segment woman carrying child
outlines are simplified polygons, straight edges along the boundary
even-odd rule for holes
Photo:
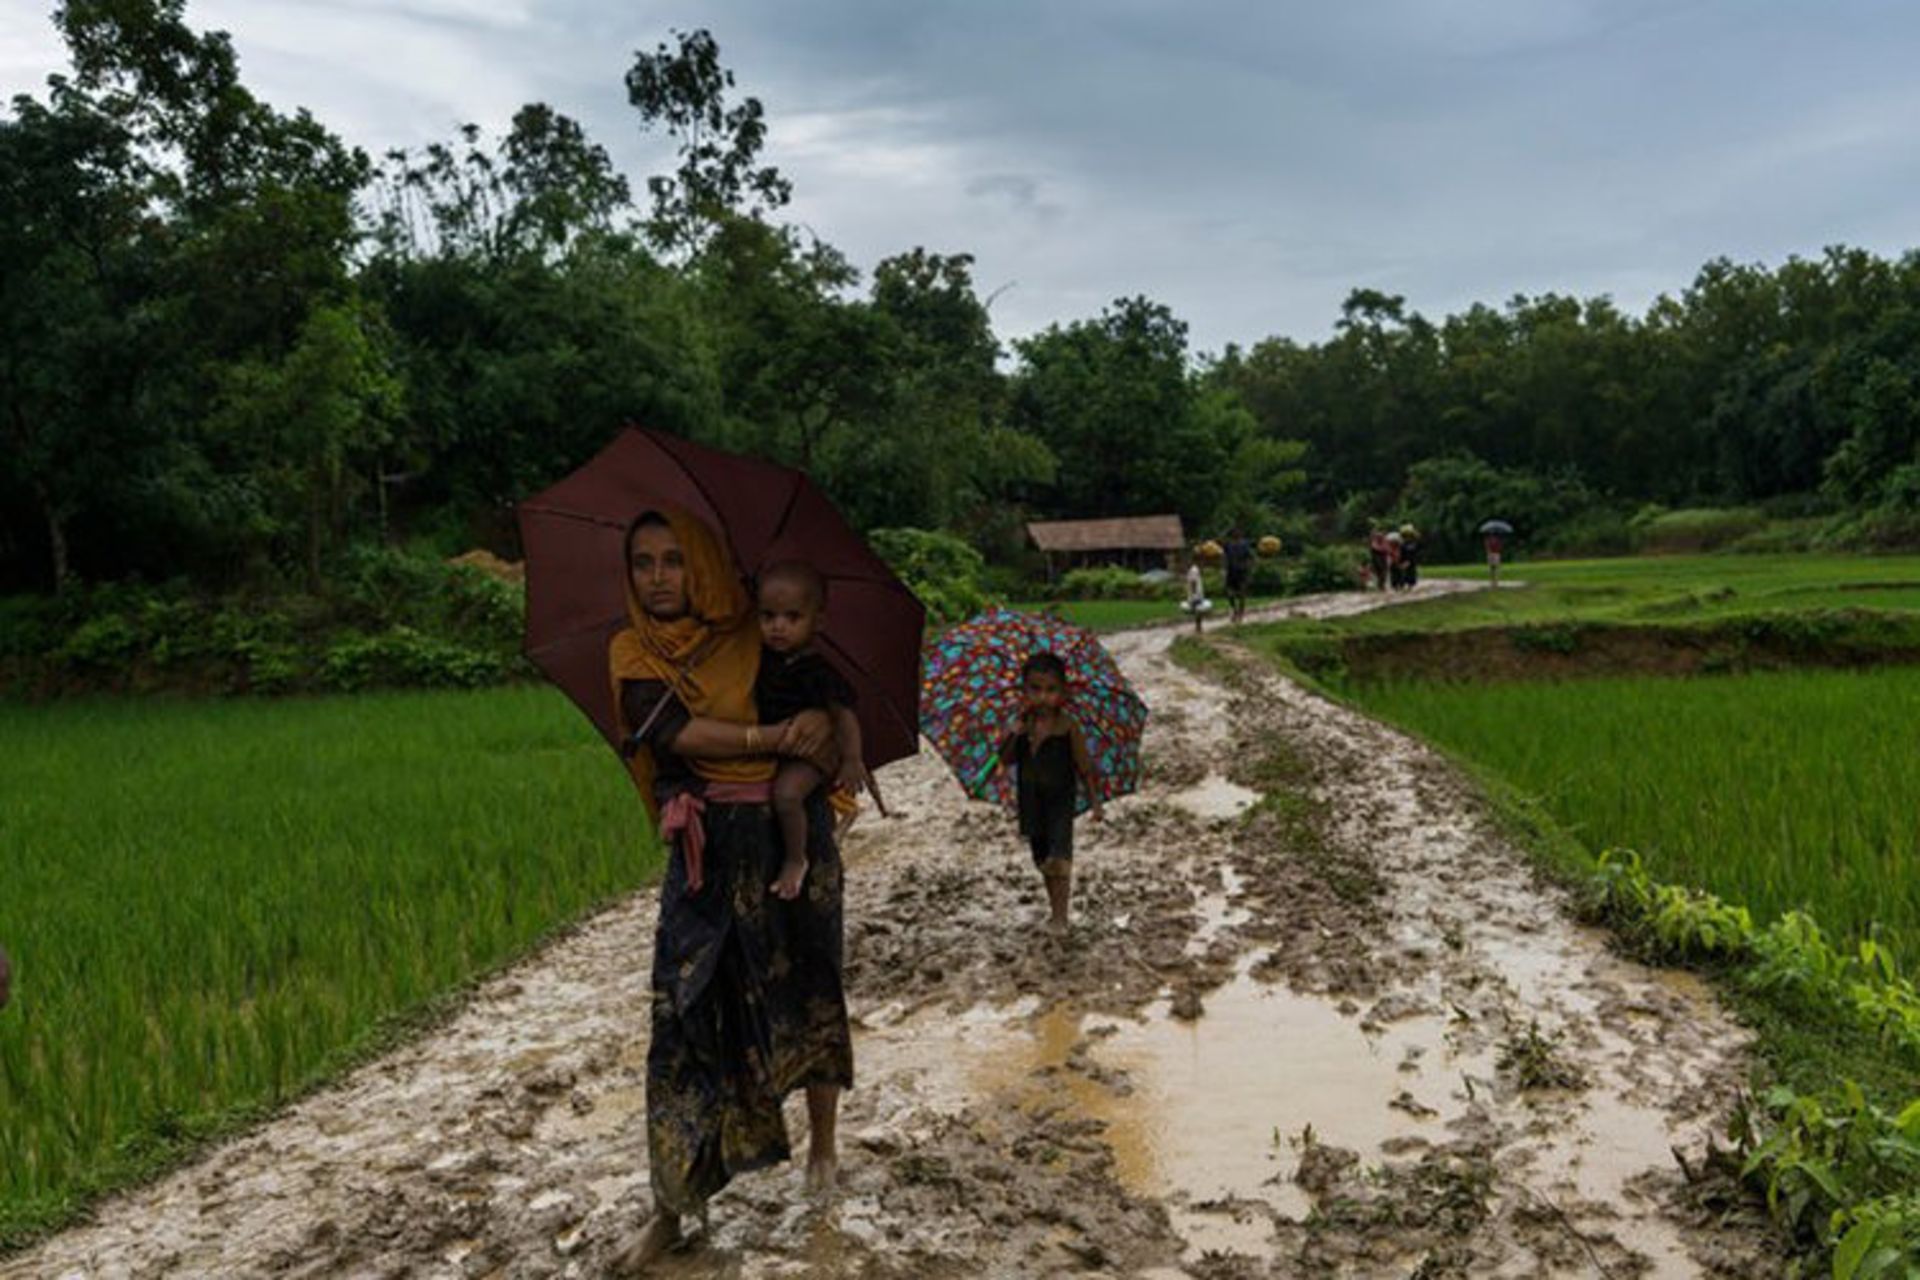
[[[808,835],[807,892],[785,902],[768,893],[783,857],[771,805],[776,758],[807,760],[824,772],[835,766],[832,719],[826,711],[806,710],[774,723],[757,713],[753,699],[762,646],[746,594],[714,531],[683,511],[664,509],[641,513],[627,533],[629,626],[612,637],[608,666],[634,781],[671,852],[661,890],[652,969],[653,997],[646,1093],[653,1216],[612,1261],[615,1270],[631,1272],[648,1266],[679,1240],[683,1217],[704,1214],[707,1201],[738,1173],[783,1161],[791,1154],[780,1102],[794,1088],[805,1088],[810,1122],[809,1184],[824,1188],[833,1182],[838,1093],[852,1081],[851,1040],[842,981],[841,871],[824,803],[815,800]]]
[[[1085,786],[1095,822],[1104,819],[1100,792],[1080,726],[1065,708],[1067,673],[1063,660],[1051,652],[1035,652],[1022,667],[1022,708],[1015,732],[1005,740],[998,759],[1014,773],[1020,827],[1045,885],[1049,906],[1049,929],[1059,934],[1068,928],[1072,882],[1073,828],[1077,807],[1077,786]]]

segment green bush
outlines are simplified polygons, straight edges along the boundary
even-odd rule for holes
[[[1275,596],[1287,594],[1289,590],[1290,570],[1288,563],[1277,557],[1260,557],[1255,560],[1249,579],[1249,594],[1261,596]]]
[[[1183,591],[1180,581],[1174,578],[1158,581],[1144,580],[1138,571],[1118,566],[1101,566],[1075,569],[1063,574],[1055,590],[1056,598],[1072,600],[1144,599],[1148,600],[1177,598]]]
[[[1051,598],[1048,594],[1052,586],[1043,579],[1037,580],[1019,567],[1011,565],[987,565],[982,568],[979,579],[982,591],[989,597],[1012,600],[1025,600]]]
[[[305,679],[306,672],[298,650],[291,644],[247,640],[236,645],[234,655],[240,661],[244,675],[242,686],[248,692],[265,695],[295,692]]]
[[[1138,583],[1138,574],[1121,568],[1111,567],[1074,568],[1061,576],[1056,590],[1062,599],[1117,599],[1130,597]]]
[[[128,583],[76,587],[56,595],[0,599],[0,681],[24,692],[179,689],[197,693],[271,693],[398,686],[469,687],[531,673],[519,653],[524,605],[523,591],[475,569],[375,546],[341,554],[323,595],[240,592],[221,598],[195,593],[185,581],[156,586]]]
[[[1311,548],[1288,568],[1284,578],[1286,595],[1299,595],[1351,590],[1357,586],[1358,551],[1348,547],[1330,546]]]
[[[1814,549],[1824,528],[1828,527],[1829,521],[1818,517],[1775,520],[1758,530],[1742,537],[1727,545],[1726,551],[1742,554],[1804,553]]]
[[[1847,550],[1875,552],[1920,549],[1920,511],[1903,511],[1895,507],[1879,507],[1838,521],[1823,531],[1816,540],[1817,550]]]
[[[1590,514],[1606,505],[1574,472],[1542,474],[1519,468],[1499,468],[1465,452],[1418,461],[1409,468],[1406,486],[1398,503],[1399,516],[1420,528],[1428,563],[1477,559],[1481,543],[1478,527],[1488,518],[1508,520],[1531,545],[1548,546],[1562,531],[1573,532],[1589,521],[1599,521]],[[1372,508],[1376,514],[1390,509],[1384,505]]]
[[[61,597],[23,595],[0,598],[0,660],[37,658],[59,646],[65,633],[62,622]]]
[[[362,628],[399,624],[462,637],[483,648],[515,645],[523,623],[524,594],[519,588],[496,579],[474,567],[411,555],[393,548],[369,544],[351,549],[340,557],[329,581],[330,594],[339,601],[339,621]]]
[[[914,528],[878,529],[869,534],[868,542],[922,602],[932,623],[942,624],[960,621],[984,609],[989,602],[981,581],[985,562],[979,552],[953,534]]]
[[[1687,508],[1675,510],[1649,506],[1633,517],[1630,523],[1638,549],[1655,553],[1680,553],[1718,550],[1761,531],[1766,525],[1766,516],[1758,508]]]
[[[1540,550],[1568,557],[1590,557],[1624,555],[1632,552],[1635,544],[1635,531],[1626,513],[1613,507],[1596,506],[1570,515],[1564,522],[1545,530],[1538,544]]]
[[[498,682],[506,673],[498,656],[421,634],[409,627],[397,626],[376,636],[347,635],[329,647],[318,676],[324,688],[345,693],[378,687],[447,688],[476,688]]]
[[[123,668],[130,664],[140,648],[141,636],[133,621],[119,614],[109,614],[85,620],[70,633],[54,654],[57,661],[80,669],[98,671]]]

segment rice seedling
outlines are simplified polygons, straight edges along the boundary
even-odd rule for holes
[[[309,701],[191,703],[117,700],[41,707],[0,706],[0,934],[16,961],[15,1002],[0,1015],[0,1233],[57,1218],[76,1198],[137,1172],[144,1155],[296,1094],[375,1039],[397,1018],[521,952],[562,923],[642,883],[658,868],[659,856],[617,762],[556,693],[523,686],[477,694],[401,694]]]

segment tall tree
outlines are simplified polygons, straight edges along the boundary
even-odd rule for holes
[[[619,236],[631,206],[630,188],[603,147],[591,141],[578,122],[541,102],[521,106],[498,144],[490,144],[477,124],[463,125],[459,144],[431,143],[417,156],[405,151],[389,152],[380,171],[376,240],[382,255],[399,258],[452,257],[502,261],[530,255],[556,260],[588,239]]]
[[[0,287],[0,481],[36,509],[51,583],[63,587],[73,574],[72,525],[88,508],[125,502],[143,461],[161,447],[154,434],[133,412],[135,391],[147,362],[153,318],[136,304],[154,284],[161,251],[148,210],[146,177],[131,133],[70,85],[58,83],[46,105],[23,95],[14,99],[11,118],[0,120]]]
[[[1185,325],[1169,309],[1142,296],[1118,300],[1096,320],[1052,327],[1016,344],[1021,363],[1013,378],[1010,421],[1046,443],[1059,468],[1044,502],[1053,514],[1075,517],[1137,515],[1171,510],[1199,519],[1211,513],[1212,499],[1225,458],[1222,444],[1195,413],[1195,389],[1188,372]]]
[[[626,79],[630,103],[640,112],[644,128],[664,128],[675,141],[680,164],[672,176],[653,176],[647,181],[654,207],[649,227],[657,243],[668,250],[692,254],[704,248],[725,216],[758,218],[789,203],[792,186],[774,167],[758,163],[766,132],[765,109],[755,96],[730,106],[726,96],[735,84],[733,72],[720,65],[718,44],[707,29],[688,32],[674,31],[672,43],[661,42],[652,53],[638,53]]]

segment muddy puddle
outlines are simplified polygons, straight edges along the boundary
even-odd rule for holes
[[[1661,1109],[1590,1091],[1524,1101],[1501,1078],[1496,1048],[1462,1049],[1444,1018],[1427,1014],[1379,1025],[1354,1005],[1260,981],[1244,970],[1208,994],[1198,1019],[1174,1017],[1169,998],[1157,1002],[1138,1018],[1117,1018],[1064,1003],[1038,1009],[1031,1000],[955,1013],[921,1013],[862,1036],[863,1063],[936,1108],[984,1104],[1093,1122],[1113,1157],[1113,1174],[1129,1193],[1164,1204],[1186,1264],[1224,1255],[1270,1262],[1292,1239],[1277,1227],[1306,1224],[1316,1199],[1301,1179],[1302,1163],[1316,1147],[1356,1153],[1362,1170],[1402,1166],[1509,1118],[1523,1136],[1506,1152],[1505,1191],[1520,1208],[1593,1219],[1593,1206],[1619,1205],[1637,1176],[1669,1162],[1668,1149],[1679,1137]],[[1641,1275],[1682,1277],[1698,1274],[1679,1230],[1605,1211],[1604,1232],[1643,1259]]]
[[[1209,773],[1199,784],[1173,793],[1167,798],[1168,803],[1203,820],[1217,821],[1228,820],[1241,816],[1259,802],[1261,793],[1235,783],[1216,773]]]

